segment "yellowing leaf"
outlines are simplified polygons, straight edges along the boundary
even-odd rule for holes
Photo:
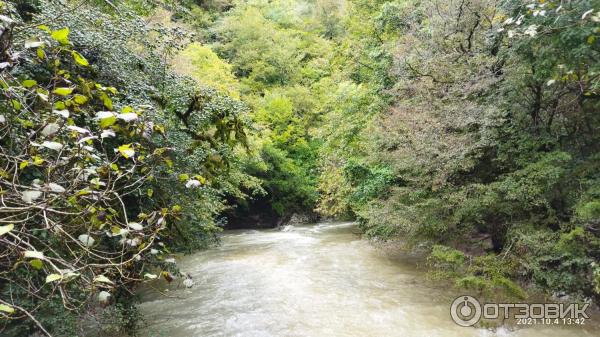
[[[10,225],[0,226],[0,236],[1,236],[13,230],[14,228],[14,224],[8,224]]]
[[[68,39],[69,32],[69,28],[67,27],[59,30],[53,31],[52,30],[51,37],[58,42],[63,45],[66,45],[70,43]]]
[[[86,58],[79,53],[75,51],[72,51],[71,53],[76,63],[80,65],[85,67],[89,66],[89,63]]]
[[[54,90],[53,91],[54,94],[61,96],[66,96],[72,93],[73,89],[74,88],[70,88],[64,87],[62,88],[57,88]]]
[[[73,99],[77,104],[82,105],[86,103],[87,103],[88,99],[86,96],[77,94],[73,98]]]
[[[15,309],[10,306],[2,304],[0,304],[0,311],[5,312],[11,314],[15,312]]]
[[[114,109],[113,108],[113,103],[111,99],[105,94],[107,93],[102,93],[101,98],[105,107],[110,110]]]
[[[24,80],[22,83],[22,85],[26,88],[30,88],[36,85],[37,85],[37,81],[30,79],[28,80]]]
[[[66,105],[65,102],[61,101],[56,101],[54,104],[54,109],[58,110],[62,110],[66,109]],[[68,118],[68,117],[69,116],[65,117]]]
[[[33,164],[37,166],[39,166],[43,164],[44,163],[44,159],[39,156],[34,156],[32,157],[33,161]]]
[[[37,53],[37,57],[41,60],[44,60],[46,56],[46,55],[43,49],[41,48],[37,48],[36,55]]]
[[[135,152],[131,145],[132,144],[127,144],[119,146],[118,150],[120,154],[127,159],[134,156],[135,154]]]
[[[36,259],[29,261],[29,264],[34,268],[38,270],[42,269],[43,268],[43,264],[42,260],[39,259]]]
[[[22,170],[28,166],[29,165],[29,161],[22,161],[19,165],[19,169]]]
[[[99,120],[99,125],[102,129],[107,128],[115,124],[116,120],[116,116],[109,116],[111,117],[104,118]]]
[[[206,180],[203,176],[199,175],[195,175],[194,178],[200,182],[202,184],[206,184]]]
[[[61,280],[63,278],[62,275],[58,274],[51,274],[46,277],[46,283],[48,283]]]
[[[22,105],[21,104],[18,100],[14,99],[12,99],[11,102],[14,108],[14,109],[19,110],[20,110]]]

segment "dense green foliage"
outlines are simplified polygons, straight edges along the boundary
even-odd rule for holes
[[[20,1],[1,2],[0,67],[2,95],[0,102],[0,170],[1,203],[0,311],[3,333],[19,335],[40,329],[29,314],[56,336],[76,335],[83,315],[102,304],[104,327],[134,333],[137,320],[130,294],[143,279],[178,275],[170,253],[197,249],[214,243],[221,226],[276,225],[296,213],[357,219],[366,237],[428,250],[432,276],[492,296],[525,297],[530,290],[598,299],[600,292],[600,126],[599,107],[600,1],[465,0],[437,2],[410,0],[267,0],[233,1],[222,0]]]
[[[171,280],[179,275],[172,253],[201,248],[216,242],[216,233],[221,230],[223,212],[227,207],[226,196],[245,197],[240,187],[247,191],[260,190],[255,179],[243,173],[237,152],[243,152],[247,145],[246,104],[173,72],[168,65],[169,57],[182,49],[187,34],[176,27],[146,25],[136,9],[123,6],[116,8],[106,3],[38,1],[13,3],[1,2],[1,73],[2,99],[0,103],[0,192],[2,199],[0,231],[0,310],[2,317],[0,329],[2,336],[23,336],[38,331],[55,336],[82,335],[90,321],[98,320],[104,335],[121,331],[133,334],[139,321],[132,300],[132,293],[140,282],[161,277]]]
[[[380,74],[381,67],[369,66],[365,80],[383,93],[391,95],[389,108],[382,111],[362,129],[365,148],[355,156],[350,152],[342,153],[341,158],[356,158],[343,165],[333,165],[340,173],[326,175],[339,181],[325,184],[327,198],[322,205],[334,213],[355,212],[367,236],[383,239],[400,237],[408,244],[438,244],[431,255],[431,264],[456,276],[458,285],[492,290],[503,287],[508,293],[519,294],[515,284],[503,281],[513,279],[528,287],[559,292],[575,293],[583,297],[598,297],[598,249],[600,242],[598,227],[598,130],[597,61],[598,56],[596,2],[579,1],[566,4],[556,1],[523,2],[465,1],[434,3],[414,1],[388,1],[375,4],[357,3],[357,11],[370,19],[372,29],[365,38],[371,48],[362,49],[384,61],[390,54],[393,61],[383,65],[391,79]],[[487,262],[459,268],[470,258]]]

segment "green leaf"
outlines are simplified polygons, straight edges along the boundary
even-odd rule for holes
[[[185,182],[185,181],[189,180],[189,175],[184,173],[181,174],[180,173],[178,177],[181,182]]]
[[[46,56],[46,55],[43,49],[40,47],[41,48],[37,48],[36,55],[37,53],[37,57],[41,60],[44,60]]]
[[[29,165],[29,161],[22,161],[19,165],[19,169],[22,170],[28,166]]]
[[[60,96],[65,96],[69,95],[73,92],[73,88],[61,87],[63,88],[57,88],[53,90],[53,93]]]
[[[10,225],[0,226],[0,236],[1,236],[13,230],[14,228],[14,224],[8,224]]]
[[[587,39],[587,43],[591,45],[592,44],[594,44],[596,37],[594,35],[590,35]]]
[[[65,110],[66,108],[66,104],[62,101],[56,101],[54,104],[54,109],[59,110]]]
[[[40,25],[36,27],[39,29],[45,31],[49,33],[51,33],[51,31],[47,25]]]
[[[34,268],[38,270],[42,269],[43,268],[43,264],[42,260],[39,259],[36,259],[29,261],[29,264]]]
[[[74,96],[73,99],[77,104],[82,105],[86,103],[87,103],[88,99],[86,96],[77,94],[77,95]]]
[[[79,53],[75,51],[72,51],[71,53],[76,63],[80,65],[85,67],[89,66],[89,63],[86,58]]]
[[[59,30],[53,31],[52,30],[51,37],[58,42],[63,45],[68,45],[70,42],[68,38],[69,32],[69,28],[67,27]]]
[[[46,277],[46,283],[48,283],[60,280],[63,278],[62,275],[58,274],[51,274]]]
[[[104,93],[103,93],[101,97],[102,100],[104,105],[107,109],[112,110],[113,108],[113,103],[111,99]]]
[[[149,198],[152,198],[154,192],[153,189],[147,189],[147,194]]]
[[[7,305],[1,304],[0,305],[0,311],[5,312],[11,314],[15,312],[15,309],[12,307]]]
[[[36,85],[37,85],[37,81],[29,79],[22,82],[22,85],[26,88],[30,88]]]
[[[15,110],[20,110],[22,105],[21,104],[18,100],[14,99],[12,99],[11,102]]]
[[[114,124],[115,124],[116,120],[116,116],[109,116],[111,117],[104,118],[99,120],[99,124],[102,129],[108,128]]]

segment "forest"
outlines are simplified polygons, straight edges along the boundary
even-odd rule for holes
[[[136,336],[144,318],[137,308],[136,289],[145,282],[185,278],[174,257],[217,246],[223,229],[278,227],[294,218],[355,220],[364,238],[423,253],[431,280],[490,297],[526,299],[530,296],[567,296],[579,300],[600,301],[600,1],[520,0],[38,0],[2,0],[0,12],[0,336],[84,336],[86,320],[97,320],[105,336]]]

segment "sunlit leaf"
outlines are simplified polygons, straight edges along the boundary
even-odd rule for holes
[[[30,88],[36,85],[37,85],[37,81],[30,79],[28,80],[24,80],[22,83],[22,85],[26,88]]]
[[[61,87],[53,90],[53,93],[60,96],[65,96],[69,95],[73,92],[73,88],[65,87]]]
[[[48,283],[56,281],[62,280],[63,276],[59,274],[51,274],[46,277],[46,283]]]
[[[83,95],[78,94],[74,96],[73,97],[73,101],[78,104],[81,105],[87,103],[88,99],[87,97]]]
[[[12,99],[11,102],[13,106],[14,109],[19,110],[20,110],[22,106],[20,102],[18,100],[14,99]]]
[[[37,57],[41,60],[44,60],[46,57],[46,55],[43,49],[42,48],[38,48],[36,52]]]
[[[89,66],[89,63],[86,58],[79,53],[75,51],[72,51],[71,54],[77,64],[78,64],[85,67]]]
[[[45,25],[41,24],[43,25],[38,25],[37,28],[41,30],[45,31],[49,33],[51,32],[50,28],[46,25]]]
[[[13,230],[14,228],[14,224],[10,224],[8,225],[0,226],[0,236],[1,236]]]
[[[41,157],[36,155],[32,157],[33,163],[34,165],[39,166],[43,164],[45,160]]]
[[[0,304],[0,311],[5,312],[11,314],[15,312],[15,309],[12,307],[4,304]]]
[[[131,145],[132,144],[126,144],[119,146],[118,151],[121,155],[127,159],[134,156],[135,154],[135,152]]]
[[[69,32],[69,28],[67,27],[62,29],[54,31],[51,32],[51,37],[58,42],[63,45],[68,45],[70,42],[68,38]]]
[[[44,253],[39,251],[24,251],[24,257],[27,258],[44,259]]]

